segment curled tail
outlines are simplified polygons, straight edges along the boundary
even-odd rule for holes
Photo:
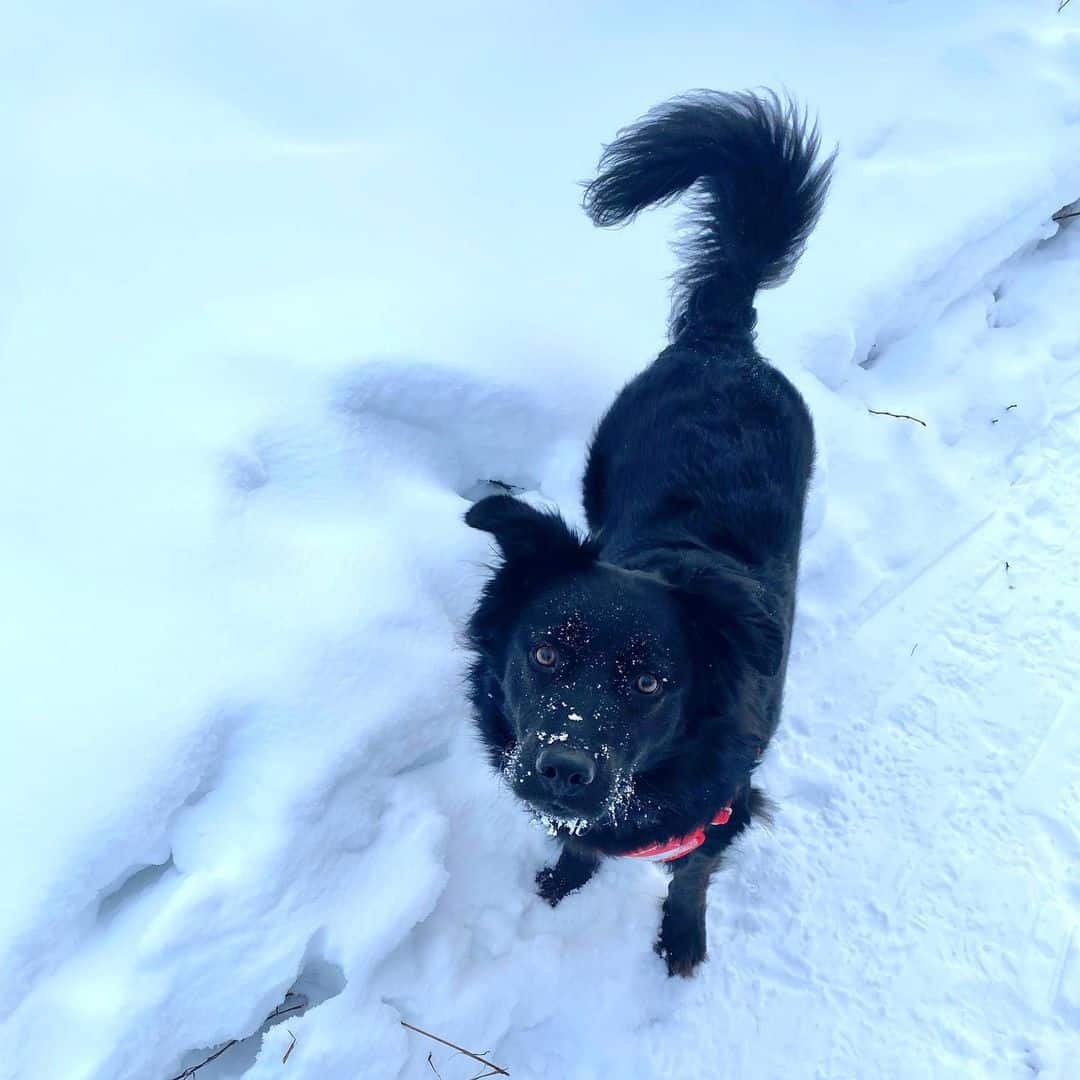
[[[622,130],[601,155],[597,177],[587,186],[583,206],[596,225],[605,226],[629,222],[643,208],[672,201],[696,183],[687,235],[678,248],[685,264],[677,276],[670,335],[675,343],[699,341],[734,330],[752,330],[755,319],[752,301],[758,289],[779,284],[789,276],[823,206],[835,153],[815,166],[819,145],[818,131],[792,101],[765,94],[695,91],[660,105],[635,124]]]

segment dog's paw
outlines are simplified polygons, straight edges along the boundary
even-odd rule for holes
[[[706,956],[706,934],[703,920],[699,922],[690,918],[665,913],[661,926],[660,934],[654,949],[665,961],[669,976],[690,977]]]
[[[556,866],[542,868],[537,874],[535,879],[537,894],[554,908],[568,895],[580,887],[580,883],[568,882],[558,871]]]

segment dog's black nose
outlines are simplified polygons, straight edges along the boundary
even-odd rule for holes
[[[592,783],[596,775],[596,765],[592,758],[582,751],[563,747],[550,747],[541,751],[536,760],[536,770],[546,786],[555,796],[563,798],[574,798],[581,794],[588,785]]]

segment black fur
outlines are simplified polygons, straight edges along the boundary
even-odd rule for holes
[[[815,167],[818,138],[792,104],[767,96],[699,92],[660,106],[607,147],[584,204],[598,225],[615,224],[696,184],[694,234],[686,241],[671,327],[672,345],[621,391],[595,433],[583,482],[588,537],[577,536],[560,518],[502,494],[481,500],[466,515],[467,524],[492,533],[503,556],[468,625],[475,655],[469,683],[480,732],[495,766],[564,842],[558,864],[538,874],[538,890],[552,905],[589,880],[600,858],[690,833],[730,802],[734,811],[728,825],[710,827],[699,850],[675,862],[658,945],[672,974],[689,974],[705,955],[705,891],[722,851],[765,805],[750,776],[778,724],[793,614],[803,507],[814,454],[812,421],[796,389],[753,348],[754,293],[788,275],[825,199],[831,158]]]
[[[673,343],[686,343],[720,329],[753,329],[753,297],[758,289],[780,284],[790,275],[824,203],[833,156],[815,167],[819,143],[817,131],[791,101],[783,102],[774,94],[694,92],[660,105],[636,124],[622,131],[601,157],[599,176],[586,188],[585,209],[599,226],[629,222],[641,209],[670,201],[697,184],[682,251],[685,265],[679,275],[671,326]]]

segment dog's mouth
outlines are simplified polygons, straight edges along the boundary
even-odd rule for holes
[[[562,834],[567,834],[577,837],[584,835],[594,826],[593,818],[574,816],[573,811],[562,808],[546,810],[533,806],[533,814],[535,821],[553,837]]]
[[[605,815],[606,800],[565,801],[534,790],[516,787],[515,793],[535,819],[541,820],[546,828],[550,821],[562,828],[569,829],[573,826],[581,831]]]
[[[619,772],[612,777],[603,795],[597,799],[590,799],[588,803],[558,801],[515,786],[515,793],[529,809],[534,820],[552,836],[559,835],[583,836],[596,828],[619,825],[630,819],[634,801],[635,787],[633,774]]]

